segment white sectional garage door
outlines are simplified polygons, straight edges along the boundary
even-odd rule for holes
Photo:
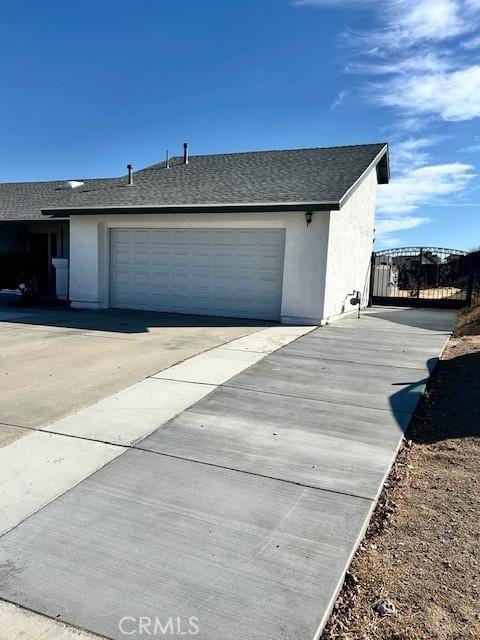
[[[110,307],[211,315],[278,320],[280,316],[282,289],[285,231],[278,229],[112,229],[110,236]]]

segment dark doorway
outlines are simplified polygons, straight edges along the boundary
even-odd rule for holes
[[[39,293],[46,294],[55,289],[52,286],[52,276],[54,277],[51,266],[51,250],[50,243],[52,238],[49,233],[33,233],[30,235],[29,248],[29,252],[35,256],[35,258],[39,265],[37,274]],[[52,239],[56,239],[54,235]]]

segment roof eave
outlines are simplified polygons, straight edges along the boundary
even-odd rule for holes
[[[380,184],[388,184],[390,181],[390,171],[389,152],[389,148],[387,144],[385,149],[376,166],[378,182]]]
[[[345,193],[340,200],[339,205],[339,210],[343,207],[347,201],[356,190],[368,173],[374,168],[376,169],[377,179],[378,184],[388,184],[390,179],[389,154],[388,144],[386,142],[385,144],[377,155],[357,179]]]
[[[308,202],[286,203],[254,203],[220,204],[178,205],[114,206],[97,206],[60,208],[46,208],[41,210],[43,216],[62,217],[76,215],[147,214],[179,214],[212,213],[278,213],[300,211],[311,212],[336,210],[340,209],[340,202]]]

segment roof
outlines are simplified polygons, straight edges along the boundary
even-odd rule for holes
[[[57,190],[61,182],[0,184],[0,219],[34,220],[46,215],[63,216],[79,213],[114,212],[136,213],[215,210],[220,211],[274,211],[302,209],[317,210],[340,209],[366,171],[376,165],[379,183],[389,182],[388,147],[385,143],[367,145],[190,156],[189,164],[183,164],[183,157],[171,158],[169,169],[161,162],[133,173],[133,185],[128,185],[126,177],[86,180],[84,186],[71,190]]]
[[[41,210],[48,207],[64,207],[70,202],[69,197],[72,193],[58,188],[65,184],[65,179],[57,181],[35,182],[0,183],[0,221],[21,221],[46,220]],[[101,179],[82,180],[85,184],[85,188],[94,189],[104,188],[109,184],[125,182],[125,180],[117,178],[108,179]]]

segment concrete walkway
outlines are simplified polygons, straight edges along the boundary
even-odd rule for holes
[[[107,444],[82,439],[95,436],[95,420],[77,420],[60,437],[118,449],[119,456],[0,537],[0,598],[111,639],[145,637],[139,619],[168,624],[171,617],[185,631],[194,617],[201,640],[310,640],[319,636],[357,545],[362,536],[400,442],[429,375],[453,325],[454,314],[446,311],[399,309],[372,309],[359,320],[353,318],[310,332],[271,354],[273,339],[280,347],[282,326],[271,340],[255,333],[155,375],[153,381],[207,388],[208,393],[141,441],[138,429],[129,427],[129,436]],[[102,433],[102,419],[96,428]]]

